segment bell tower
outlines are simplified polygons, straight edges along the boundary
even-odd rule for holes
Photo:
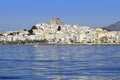
[[[62,23],[60,19],[58,18],[55,19],[51,18],[50,19],[50,24],[53,25],[62,25]]]

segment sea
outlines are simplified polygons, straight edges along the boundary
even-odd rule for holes
[[[120,80],[120,46],[73,46],[47,46],[41,45],[39,46],[0,46],[0,80]]]

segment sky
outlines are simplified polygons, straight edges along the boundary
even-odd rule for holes
[[[49,21],[50,17],[56,18],[60,18],[64,24],[76,24],[84,26],[97,27],[101,27],[109,25],[114,23],[118,21],[120,21],[120,0],[0,0],[0,32],[8,31],[12,31],[24,29],[29,29],[34,25],[38,23],[44,22],[49,24]]]

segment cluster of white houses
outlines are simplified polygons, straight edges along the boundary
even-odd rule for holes
[[[81,44],[88,43],[115,43],[119,44],[120,42],[120,32],[118,31],[108,31],[102,28],[92,28],[84,26],[74,25],[68,25],[62,24],[62,23],[59,19],[53,20],[55,19],[51,19],[51,24],[41,23],[36,25],[31,28],[31,30],[12,31],[3,33],[0,34],[0,43],[10,43],[17,42],[15,43],[21,42],[25,42],[23,43],[30,42],[41,42],[41,43],[43,42],[53,44],[66,44],[79,43],[77,44],[83,43]]]

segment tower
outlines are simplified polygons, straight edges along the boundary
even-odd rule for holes
[[[50,19],[50,24],[53,25],[62,25],[62,23],[60,19],[58,18],[55,19],[51,18]]]
[[[55,20],[52,18],[50,18],[50,24],[52,25],[56,25],[56,20]]]

